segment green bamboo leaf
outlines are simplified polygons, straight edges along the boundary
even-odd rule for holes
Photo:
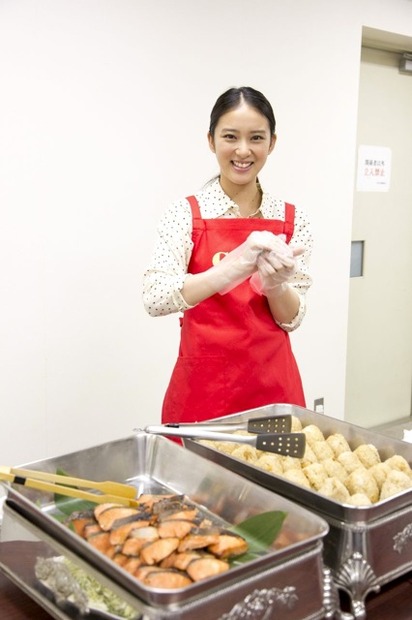
[[[87,511],[96,508],[96,503],[85,500],[73,498],[63,495],[56,493],[54,495],[54,501],[57,509],[65,516],[70,516],[74,512],[78,512]],[[58,468],[56,470],[56,474],[64,476],[68,476],[67,472]],[[72,488],[78,488],[76,487],[72,486]]]
[[[249,547],[248,552],[233,559],[231,564],[243,563],[255,558],[263,553],[273,544],[280,532],[287,513],[282,511],[270,511],[253,516],[229,529],[242,536],[248,543]]]

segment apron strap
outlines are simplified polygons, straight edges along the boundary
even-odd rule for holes
[[[294,232],[295,210],[295,206],[289,203],[285,203],[285,216],[284,231],[286,235],[286,242],[289,243],[292,237]]]
[[[186,197],[188,198],[185,199],[189,202],[192,214],[193,221],[194,220],[202,219],[198,202],[194,195]]]
[[[194,244],[198,243],[205,229],[205,224],[203,219],[201,215],[199,205],[197,199],[193,195],[186,198],[189,203],[191,209],[192,215],[192,240]]]

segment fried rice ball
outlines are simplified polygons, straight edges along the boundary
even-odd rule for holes
[[[232,442],[227,442],[207,440],[198,440],[201,444],[215,449],[226,454],[231,454],[235,448],[240,447],[241,444],[236,443]]]
[[[308,443],[306,443],[304,455],[303,456],[300,460],[301,466],[302,468],[313,463],[317,462],[317,458],[316,455]]]
[[[328,476],[328,477],[335,478],[339,479],[343,484],[345,484],[348,474],[342,464],[332,458],[331,459],[327,459],[322,462]]]
[[[352,495],[351,495],[347,501],[346,503],[347,503],[353,506],[368,506],[372,505],[372,503],[370,499],[363,493],[356,493]]]
[[[292,414],[291,421],[292,421],[291,428],[291,432],[300,432],[302,429],[302,424],[300,419],[296,416],[293,416]]]
[[[383,483],[380,495],[380,501],[388,498],[412,487],[412,481],[410,477],[405,472],[395,469],[390,471],[384,483]]]
[[[351,451],[346,451],[340,453],[337,458],[337,461],[344,467],[348,474],[353,473],[351,472],[362,466],[362,464],[358,456]]]
[[[346,487],[351,495],[358,493],[364,493],[370,500],[373,504],[379,500],[380,493],[378,485],[374,477],[365,467],[362,466],[350,473],[346,481]]]
[[[283,473],[283,477],[289,481],[305,487],[310,489],[311,487],[310,483],[303,470],[300,467],[299,469],[295,468],[295,469],[291,468]]]
[[[311,445],[312,450],[316,456],[318,462],[321,462],[327,459],[331,459],[334,457],[334,453],[332,449],[329,445],[325,439],[321,441],[314,441]]]
[[[358,457],[364,467],[369,468],[381,462],[381,458],[377,449],[374,445],[370,444],[361,444],[353,451]]]
[[[328,436],[326,440],[332,449],[336,457],[340,455],[342,452],[351,451],[349,444],[346,439],[341,433],[335,433]]]
[[[324,495],[330,498],[343,503],[348,501],[350,496],[348,489],[345,486],[339,479],[335,478],[327,478],[322,485],[318,490],[319,493]]]
[[[376,481],[380,490],[382,486],[391,470],[390,466],[383,462],[378,463],[369,468],[369,472],[372,474]]]
[[[300,459],[299,459],[295,457],[287,456],[283,456],[281,457],[282,461],[283,470],[286,471],[290,469],[301,469],[301,464]]]
[[[400,455],[394,455],[384,461],[390,468],[401,471],[407,474],[407,475],[411,475],[412,471],[410,466],[406,459]]]
[[[322,486],[325,482],[328,477],[324,467],[321,463],[314,463],[304,467],[303,471],[308,479],[312,488],[318,491]]]
[[[316,441],[321,441],[325,440],[325,438],[320,428],[313,424],[310,424],[301,429],[304,434],[305,434],[307,443],[312,446],[312,443]]]
[[[258,454],[256,449],[252,446],[245,444],[237,446],[231,453],[231,457],[235,457],[250,463],[255,463],[258,459]]]
[[[265,471],[278,475],[281,475],[283,472],[282,457],[276,454],[271,454],[266,452],[260,456],[254,463],[255,466],[260,468]]]

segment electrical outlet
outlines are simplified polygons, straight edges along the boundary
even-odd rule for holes
[[[314,411],[318,413],[324,413],[324,398],[322,397],[314,400]]]

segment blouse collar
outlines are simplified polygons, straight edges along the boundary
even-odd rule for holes
[[[239,206],[223,191],[218,177],[205,186],[202,197],[203,208],[202,210],[204,219],[220,217],[232,209],[238,212]],[[268,195],[263,191],[261,207],[262,217],[268,217],[264,214],[267,209]]]

